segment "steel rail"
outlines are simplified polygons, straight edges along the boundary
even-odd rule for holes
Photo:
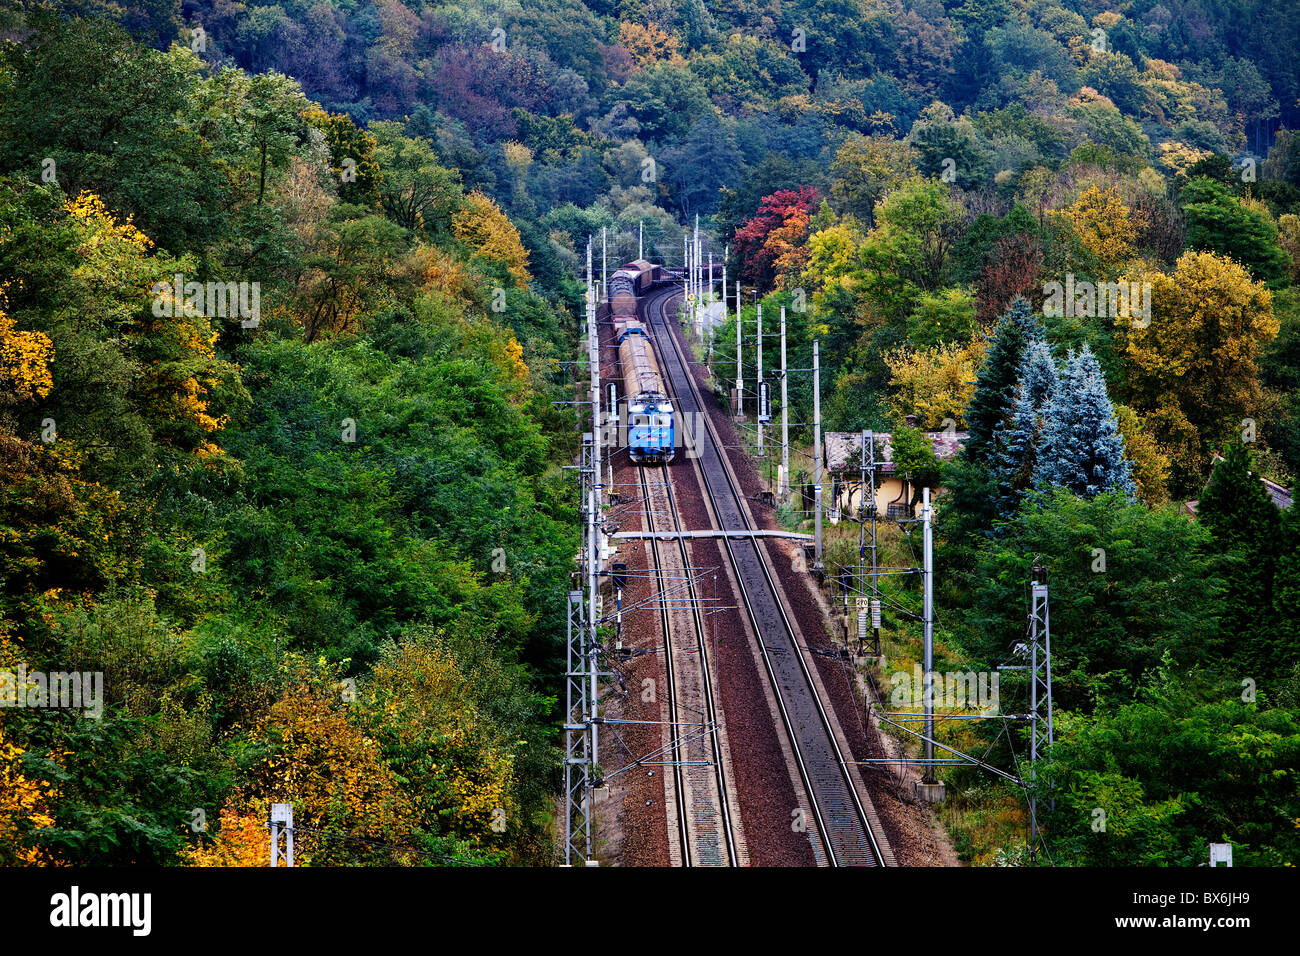
[[[722,539],[739,583],[774,695],[826,854],[831,865],[885,865],[886,859],[852,777],[851,762],[845,758],[787,612],[778,597],[779,590],[765,556],[723,446],[706,411],[698,388],[664,307],[681,293],[671,289],[650,294],[645,301],[648,324],[659,349],[660,361],[672,391],[679,425],[689,412],[696,416],[695,442],[704,442],[697,450],[699,469],[705,484],[706,497],[721,529],[751,532],[740,536],[726,535]]]

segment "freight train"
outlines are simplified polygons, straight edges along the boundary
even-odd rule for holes
[[[648,330],[637,315],[637,302],[661,276],[661,267],[642,260],[636,260],[625,265],[614,273],[609,282],[608,292],[613,326],[623,374],[628,420],[628,450],[632,461],[639,463],[672,461],[675,449],[675,428],[674,413]]]

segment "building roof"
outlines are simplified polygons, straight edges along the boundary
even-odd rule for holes
[[[1280,510],[1286,510],[1292,505],[1293,501],[1290,490],[1279,484],[1261,475],[1260,480],[1275,506]],[[1193,516],[1197,516],[1199,500],[1193,500],[1185,503],[1182,510]],[[1219,461],[1223,460],[1221,455],[1215,454],[1211,462],[1215,467]]]
[[[1290,491],[1277,483],[1266,478],[1261,478],[1261,480],[1274,503],[1280,510],[1284,510],[1290,507],[1293,499]]]
[[[824,460],[827,470],[833,473],[855,472],[859,470],[862,452],[862,432],[827,432],[824,437]],[[968,431],[956,432],[925,432],[937,457],[946,460],[955,457],[968,437]],[[891,432],[874,432],[873,436],[874,454],[879,474],[894,475]]]

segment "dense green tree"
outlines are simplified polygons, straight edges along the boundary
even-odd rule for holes
[[[55,181],[72,197],[84,190],[95,192],[163,247],[179,252],[207,245],[228,231],[234,184],[212,148],[205,144],[197,115],[186,112],[187,100],[198,91],[199,60],[187,49],[176,47],[166,53],[137,47],[125,31],[104,20],[60,20],[45,17],[36,21],[37,31],[24,44],[8,43],[0,53],[0,162],[9,174],[17,173],[36,181]]]
[[[959,199],[951,195],[947,186],[937,180],[916,178],[891,191],[876,208],[876,226],[868,236],[862,250],[863,261],[873,276],[873,293],[896,314],[905,314],[918,290],[933,291],[946,284],[952,250],[961,233],[966,211]]]
[[[1277,227],[1267,213],[1251,207],[1233,196],[1224,185],[1204,177],[1196,177],[1189,181],[1180,196],[1180,203],[1187,220],[1187,242],[1189,247],[1216,252],[1238,261],[1250,271],[1253,277],[1274,289],[1283,283],[1289,260],[1280,245]]]
[[[943,464],[935,453],[929,437],[921,429],[906,427],[897,427],[892,430],[890,446],[896,474],[902,476],[911,485],[913,505],[921,500],[923,489],[928,488],[936,492],[942,480]]]
[[[1280,632],[1274,609],[1275,576],[1281,551],[1279,512],[1257,475],[1252,457],[1244,443],[1234,441],[1226,447],[1223,458],[1215,463],[1210,479],[1197,504],[1197,518],[1214,534],[1217,556],[1228,586],[1221,607],[1224,628],[1236,632],[1230,657],[1237,665],[1246,669],[1242,677],[1275,679],[1289,672],[1298,655],[1291,637]]]
[[[199,114],[201,127],[212,131],[208,135],[220,152],[241,160],[235,174],[236,182],[248,182],[252,201],[261,206],[266,194],[268,176],[282,170],[307,137],[307,126],[304,116],[309,104],[295,81],[281,74],[273,72],[249,76],[239,69],[224,69],[196,89],[192,108]]]
[[[339,199],[344,202],[362,205],[372,205],[378,202],[382,173],[375,156],[377,143],[373,135],[358,128],[348,116],[321,110],[309,111],[305,116],[313,126],[323,132],[330,152],[330,167],[339,182]]]
[[[1060,488],[1027,502],[998,536],[983,541],[966,581],[972,588],[960,638],[975,658],[993,664],[1006,660],[1012,645],[1023,638],[1027,608],[1025,583],[1034,564],[1046,565],[1050,576],[1052,636],[1070,634],[1068,641],[1053,641],[1053,684],[1058,708],[1090,710],[1100,702],[1128,697],[1167,653],[1181,666],[1216,660],[1230,632],[1220,632],[1214,609],[1223,583],[1208,552],[1211,535],[1203,525],[1188,522],[1175,505],[1150,510],[1115,492],[1085,499]]]
[[[710,109],[707,95],[695,76],[687,69],[664,62],[659,62],[634,74],[622,88],[621,101],[626,103],[630,114],[639,122],[643,140],[662,143],[684,137],[697,117]]]
[[[405,136],[399,123],[392,122],[371,124],[370,131],[376,140],[375,157],[383,172],[379,203],[390,218],[404,228],[444,236],[449,232],[452,215],[459,209],[463,197],[458,171],[445,168],[439,164],[430,143]]]
[[[977,129],[967,116],[955,116],[953,110],[941,102],[936,102],[924,110],[911,129],[907,140],[919,153],[918,165],[923,173],[969,188],[983,185],[988,175],[990,162],[989,151]]]
[[[837,214],[854,216],[866,230],[875,226],[875,207],[887,191],[898,186],[917,172],[915,164],[919,154],[904,142],[882,135],[867,137],[857,134],[844,138],[829,169],[833,178],[829,197]]]
[[[1275,551],[1276,557],[1273,596],[1279,629],[1284,633],[1296,633],[1300,628],[1300,510],[1295,503],[1300,500],[1300,480],[1290,490],[1292,505],[1281,513]],[[1289,654],[1294,658],[1297,652],[1292,648]]]
[[[1052,765],[1044,770],[1053,779],[1055,799],[1045,810],[1045,823],[1055,864],[1080,866],[1203,865],[1211,842],[1232,842],[1236,865],[1282,866],[1291,864],[1300,853],[1293,821],[1300,811],[1293,778],[1300,749],[1300,720],[1294,710],[1270,709],[1241,701],[1239,687],[1203,673],[1181,676],[1166,668],[1157,683],[1137,700],[1091,719],[1058,717]],[[1097,827],[1099,807],[1104,813],[1105,827]]]
[[[663,177],[673,191],[677,210],[684,221],[691,221],[694,214],[709,215],[718,207],[722,187],[733,180],[741,164],[742,156],[736,145],[734,134],[712,111],[707,111],[692,127],[680,146],[666,149],[659,156],[664,168]]]

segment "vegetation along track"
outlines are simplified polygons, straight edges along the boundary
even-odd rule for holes
[[[662,370],[672,391],[678,425],[688,446],[685,457],[696,456],[710,507],[724,535],[725,550],[734,569],[754,631],[758,636],[762,658],[798,769],[811,804],[803,819],[809,830],[819,836],[832,866],[879,866],[887,861],[863,798],[853,781],[854,773],[836,736],[831,716],[818,693],[794,627],[778,595],[778,587],[757,537],[752,532],[755,526],[704,405],[670,322],[667,305],[679,295],[675,288],[652,292],[645,301],[646,317],[659,354]]]

